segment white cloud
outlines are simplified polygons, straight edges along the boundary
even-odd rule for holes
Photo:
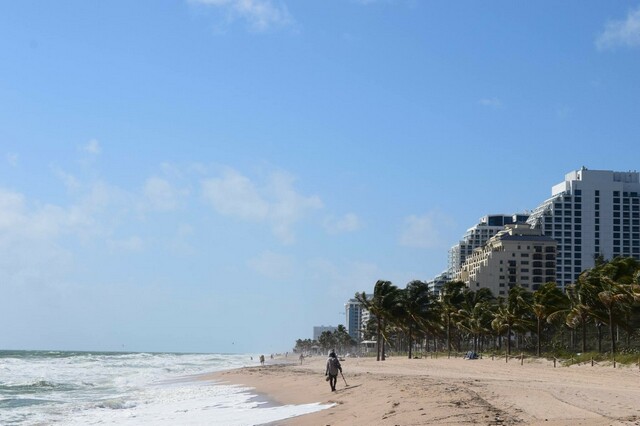
[[[82,151],[95,155],[99,155],[100,154],[102,150],[99,141],[95,139],[91,139],[87,144],[81,147]]]
[[[442,231],[452,227],[452,220],[447,216],[437,211],[433,211],[421,216],[412,215],[404,219],[404,227],[400,236],[400,244],[407,247],[428,248],[433,248],[442,247],[445,242],[442,233]]]
[[[625,20],[611,20],[606,23],[603,32],[598,35],[595,42],[596,46],[599,50],[611,49],[619,46],[628,47],[636,47],[640,46],[640,6],[635,10],[629,12]]]
[[[289,278],[293,276],[294,268],[294,263],[291,257],[269,251],[266,251],[258,256],[248,261],[247,264],[250,268],[267,278],[271,279],[282,280]]]
[[[498,108],[502,106],[502,103],[500,99],[494,97],[492,98],[487,98],[481,99],[477,102],[482,106],[494,108]]]
[[[8,164],[13,167],[17,167],[18,165],[19,155],[15,153],[7,153],[5,157]]]
[[[143,190],[144,196],[149,206],[154,209],[164,211],[169,211],[174,210],[179,206],[180,198],[187,194],[183,191],[179,191],[175,188],[165,179],[157,177],[150,177],[145,182]]]
[[[356,214],[352,213],[349,213],[340,218],[336,218],[330,217],[325,220],[325,229],[331,234],[337,234],[347,232],[353,232],[358,230],[361,228],[362,224],[360,220]]]
[[[304,215],[313,210],[322,208],[322,201],[316,196],[306,197],[298,194],[294,188],[294,180],[290,175],[280,172],[272,173],[263,186],[259,187],[248,178],[229,168],[224,170],[221,177],[208,179],[202,182],[203,197],[209,202],[218,213],[225,215],[256,222],[265,222],[270,225],[273,233],[284,243],[294,243],[295,237],[292,228]]]
[[[128,238],[116,240],[117,239],[109,239],[107,242],[108,247],[113,251],[118,251],[137,252],[142,250],[144,245],[143,239],[138,236],[132,236]]]
[[[55,176],[59,178],[64,184],[68,191],[74,192],[79,190],[81,187],[79,180],[75,176],[71,174],[66,172],[60,168],[56,166],[52,166],[52,170]]]
[[[572,110],[569,106],[561,105],[556,107],[555,112],[557,118],[559,119],[563,119],[568,118],[571,114]]]
[[[229,216],[234,216],[246,220],[262,220],[266,218],[269,213],[269,205],[258,192],[258,190],[248,178],[231,169],[227,169],[223,173],[222,177],[205,180],[202,184],[204,197],[210,202],[218,213]]]
[[[280,27],[289,25],[294,21],[284,4],[280,2],[277,4],[270,0],[189,0],[191,3],[204,5],[219,8],[225,12],[229,20],[242,19],[246,21],[252,30],[262,32],[274,27]]]

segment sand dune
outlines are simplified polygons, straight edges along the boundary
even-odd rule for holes
[[[476,424],[497,425],[640,425],[640,372],[638,368],[584,365],[554,368],[552,363],[544,361],[525,361],[524,366],[514,359],[507,364],[504,359],[411,359],[392,357],[381,363],[369,358],[349,358],[342,362],[346,383],[339,377],[337,392],[332,392],[324,379],[325,359],[321,357],[307,358],[303,365],[291,364],[286,365],[278,364],[234,370],[214,375],[208,378],[254,387],[273,401],[283,404],[295,404],[315,402],[334,403],[333,407],[320,412],[276,423],[280,425],[441,425]]]

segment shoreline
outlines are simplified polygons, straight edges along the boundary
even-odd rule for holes
[[[219,383],[250,387],[270,401],[280,405],[303,404],[334,404],[330,408],[268,424],[309,426],[326,425],[423,425],[434,424],[537,425],[640,425],[640,371],[628,367],[618,368],[586,365],[554,368],[552,362],[541,360],[508,363],[497,359],[465,360],[460,358],[414,359],[395,357],[379,362],[371,358],[347,358],[342,364],[347,386],[339,375],[337,392],[331,392],[324,379],[325,357],[305,358],[304,363],[270,363],[264,366],[248,367],[203,375],[203,380],[213,380]]]

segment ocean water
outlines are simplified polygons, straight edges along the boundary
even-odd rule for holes
[[[259,398],[252,388],[226,385],[200,379],[202,374],[258,364],[256,355],[148,353],[120,353],[33,351],[0,351],[0,425],[141,425],[223,425],[228,426],[259,425],[321,410],[329,406],[318,404],[277,406]]]

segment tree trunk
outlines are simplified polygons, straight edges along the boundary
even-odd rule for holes
[[[383,332],[382,334],[382,344],[381,361],[384,361],[386,358],[386,340]],[[382,327],[383,331],[384,330],[385,324],[384,325],[384,320],[381,321]]]
[[[586,353],[587,352],[587,348],[586,341],[587,340],[586,333],[586,321],[583,322],[582,333],[582,353]]]
[[[407,335],[408,343],[408,358],[411,359],[412,357],[412,327],[410,324],[409,328],[408,337]]]
[[[538,317],[537,320],[537,349],[536,354],[537,352],[537,357],[540,357],[541,355],[541,318]]]
[[[451,340],[450,319],[450,315],[451,314],[447,313],[447,328],[446,332],[447,336],[447,345],[448,357],[450,357],[451,353]]]
[[[615,356],[616,346],[616,337],[614,333],[613,315],[613,311],[610,307],[608,310],[609,316],[609,320],[611,339],[611,350],[612,356]]]
[[[511,325],[508,325],[507,330],[507,354],[510,355],[511,355]]]
[[[597,327],[598,341],[598,353],[602,353],[602,325],[603,324],[599,323],[595,326]]]
[[[381,347],[382,343],[381,330],[381,320],[379,317],[377,320],[377,345],[376,343],[377,351],[377,361],[380,361],[381,355]]]

